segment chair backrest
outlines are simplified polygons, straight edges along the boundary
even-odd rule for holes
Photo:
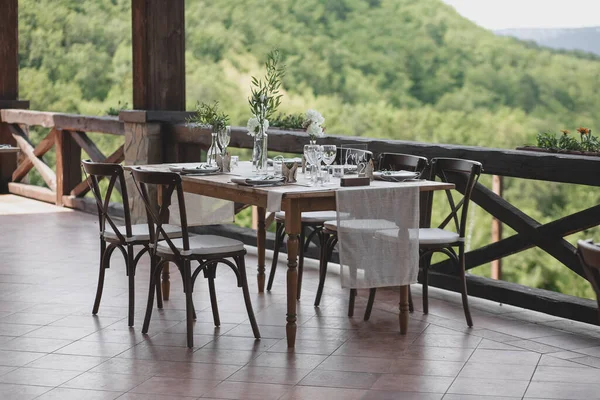
[[[418,156],[396,153],[381,153],[379,157],[378,169],[392,171],[404,170],[416,172],[421,172],[428,166],[428,162],[427,158]]]
[[[443,229],[450,221],[454,221],[457,232],[462,239],[466,234],[466,225],[468,214],[468,210],[473,190],[483,170],[481,163],[474,161],[450,158],[434,158],[431,163],[431,180],[438,178],[442,181],[455,184],[457,188],[462,192],[462,197],[457,204],[454,200],[451,190],[445,190],[446,195],[451,209],[450,213],[438,227]]]
[[[146,207],[149,231],[150,235],[150,243],[155,245],[159,237],[167,243],[173,253],[178,256],[185,255],[189,250],[189,237],[184,196],[180,175],[172,172],[150,171],[135,167],[131,172],[136,186]],[[176,192],[179,206],[180,220],[183,244],[183,253],[179,251],[167,234],[163,229],[163,225],[168,221],[169,209],[173,192]],[[157,199],[151,199],[148,190],[152,185],[158,189],[160,201],[154,201]]]
[[[590,240],[586,241],[580,240],[576,243],[578,244],[577,253],[587,277],[598,297],[600,297],[600,245],[594,243]]]
[[[124,172],[121,164],[94,162],[90,160],[81,161],[82,168],[86,176],[91,192],[95,198],[98,210],[100,232],[104,234],[107,222],[121,242],[127,242],[126,238],[132,238],[131,220],[128,199],[128,195],[124,177]],[[109,214],[110,199],[117,182],[120,185],[122,198],[126,232],[121,232]],[[107,193],[103,196],[99,186],[99,181],[104,178],[109,179]]]

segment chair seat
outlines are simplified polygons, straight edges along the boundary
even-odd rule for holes
[[[148,229],[148,224],[136,224],[132,226],[132,236],[134,241],[146,241],[150,240],[150,237]],[[181,237],[181,227],[176,225],[166,224],[162,226],[162,227],[166,233],[169,238],[174,238]],[[104,236],[107,240],[108,239],[118,240],[118,236],[109,224],[105,229]],[[126,226],[117,226],[120,233],[125,237],[126,231]]]
[[[301,221],[304,223],[317,224],[321,225],[327,221],[331,220],[335,220],[337,217],[337,211],[315,211],[313,212],[305,212],[301,214]],[[281,212],[276,212],[275,217],[276,221],[283,222],[285,219],[285,212],[279,211]]]
[[[398,226],[394,222],[386,220],[380,219],[358,219],[354,220],[344,220],[340,221],[341,225],[344,229],[355,230],[381,230],[394,229]],[[324,222],[324,227],[329,230],[337,232],[338,228],[336,220],[333,220]]]
[[[237,240],[214,235],[193,235],[189,237],[190,252],[195,255],[211,255],[231,253],[245,250],[243,242]],[[157,246],[157,252],[164,254],[173,254],[172,250],[166,242],[159,242]],[[173,244],[179,251],[183,252],[183,239],[173,239]]]
[[[419,231],[419,245],[432,245],[451,244],[461,241],[459,234],[449,231],[438,228],[420,228]]]

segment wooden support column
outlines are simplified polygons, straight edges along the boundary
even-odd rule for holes
[[[81,148],[77,143],[69,131],[57,130],[55,136],[56,143],[55,147],[56,151],[56,205],[63,206],[63,196],[68,196],[73,189],[82,181],[81,160]]]
[[[492,239],[492,244],[502,240],[502,222],[496,218],[493,218],[492,223],[491,229]],[[497,259],[491,262],[491,275],[492,279],[498,280],[502,279],[502,259]],[[501,176],[493,175],[492,189],[495,194],[502,197],[503,187],[503,177]]]
[[[28,102],[18,100],[18,0],[1,0],[0,5],[0,108],[28,108]],[[0,158],[0,193],[8,193],[8,184],[17,165],[17,154],[3,154]],[[8,125],[0,122],[0,144],[10,144],[15,146],[16,142],[12,135]]]
[[[184,20],[185,0],[132,0],[132,31],[133,61],[133,105],[135,109],[144,110],[162,110],[181,111],[185,110],[185,27]]]

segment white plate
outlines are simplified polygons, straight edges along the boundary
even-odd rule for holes
[[[377,171],[373,173],[375,179],[388,181],[399,182],[406,180],[418,178],[419,174],[418,172],[406,171],[402,170],[400,171]]]

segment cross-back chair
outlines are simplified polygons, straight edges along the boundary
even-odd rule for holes
[[[95,316],[99,310],[104,284],[105,272],[110,266],[110,260],[113,252],[117,249],[121,252],[125,260],[129,286],[128,325],[134,326],[135,286],[135,274],[137,265],[142,256],[149,251],[150,236],[148,231],[147,224],[132,225],[128,199],[127,189],[124,178],[124,172],[122,166],[118,164],[93,162],[85,159],[81,164],[97,206],[99,222],[100,240],[100,260],[99,275],[95,299],[92,312]],[[110,199],[113,192],[118,184],[120,189],[123,201],[124,225],[118,224],[109,213]],[[108,178],[108,186],[104,195],[100,189],[99,181],[104,178]],[[180,231],[178,227],[168,226],[167,230],[171,236],[178,236]],[[162,298],[159,285],[157,289],[157,297],[158,307],[162,309]],[[142,246],[141,250],[136,253],[134,246]]]
[[[473,325],[468,303],[465,269],[465,241],[467,226],[468,211],[473,190],[483,169],[480,162],[450,158],[436,158],[432,160],[430,181],[438,179],[444,182],[453,183],[461,194],[461,199],[457,203],[452,195],[453,190],[444,190],[450,209],[450,213],[437,228],[419,228],[419,241],[423,289],[423,313],[428,314],[428,273],[431,257],[436,253],[442,253],[449,257],[456,269],[459,281],[459,290],[462,296],[462,301],[465,317],[469,328]],[[375,294],[372,288],[365,314],[365,321],[369,318],[372,308]],[[394,229],[386,232],[380,232],[381,236],[393,238],[398,234]],[[433,196],[429,195],[426,219],[430,219]],[[452,222],[454,223],[454,231],[445,228]],[[458,247],[458,253],[454,249]]]
[[[325,221],[323,232],[323,240],[321,248],[320,263],[320,270],[319,283],[314,305],[319,306],[320,304],[327,272],[328,263],[331,258],[334,249],[338,242],[337,229],[337,220]],[[395,153],[382,153],[379,158],[379,167],[388,170],[402,170],[418,172],[422,173],[428,167],[428,160],[424,157]],[[350,289],[348,316],[353,316],[356,293],[356,289]],[[370,289],[369,301],[373,301],[375,296],[375,289]]]
[[[600,324],[600,244],[595,244],[590,240],[579,240],[578,243],[577,253],[587,278],[595,292],[597,297],[598,309],[598,324]]]
[[[297,300],[301,299],[301,294],[304,260],[304,254],[308,249],[312,241],[316,238],[318,243],[322,246],[323,240],[322,230],[324,222],[338,218],[336,211],[315,211],[302,213],[301,220],[301,229],[299,241],[300,242],[298,260]],[[272,264],[267,285],[267,291],[271,291],[274,280],[278,262],[279,253],[285,239],[285,212],[278,212],[275,214],[276,228],[274,250]],[[367,150],[346,147],[337,149],[335,162],[338,164],[344,164],[345,160],[349,158],[352,160],[363,159],[369,160],[373,158],[373,154]]]
[[[245,260],[246,249],[241,241],[213,235],[189,235],[184,196],[180,174],[169,172],[146,171],[134,167],[132,174],[137,188],[146,207],[148,219],[148,227],[150,234],[151,251],[159,260],[152,268],[150,276],[150,285],[146,313],[142,333],[148,333],[154,300],[155,287],[159,286],[160,273],[165,263],[170,262],[176,265],[182,277],[184,291],[186,299],[187,346],[193,348],[193,327],[195,316],[192,296],[195,283],[200,271],[208,281],[210,298],[215,326],[220,326],[220,319],[218,310],[215,285],[216,269],[219,264],[224,264],[231,268],[237,278],[237,286],[242,288],[246,308],[254,335],[258,339],[260,334],[251,303],[246,273]],[[175,193],[178,199],[182,238],[174,239],[165,236],[164,223],[168,218],[171,196]],[[151,200],[148,189],[151,186],[157,187],[161,201],[157,204]],[[192,269],[192,262],[196,262],[197,266]],[[157,238],[165,239],[157,242]]]

